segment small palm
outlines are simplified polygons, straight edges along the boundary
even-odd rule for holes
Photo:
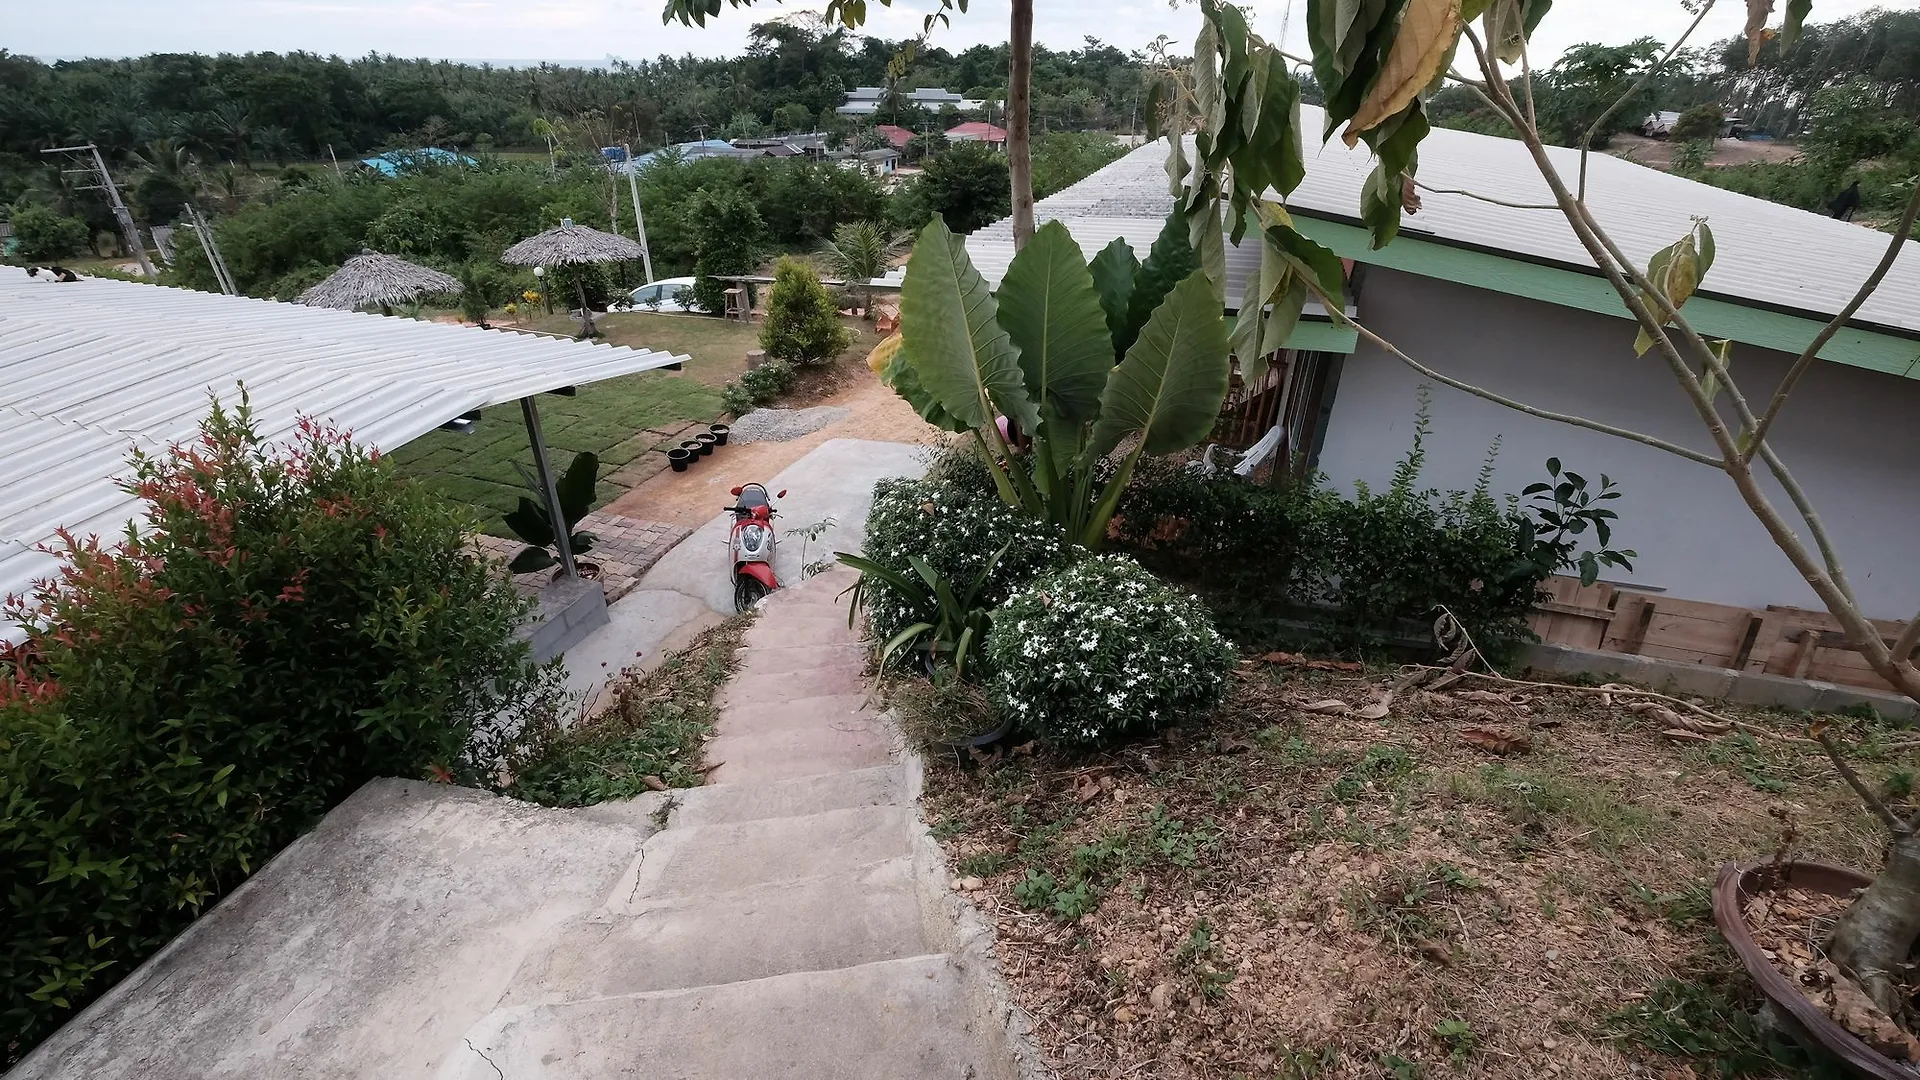
[[[871,283],[873,279],[884,276],[892,267],[893,260],[906,245],[906,236],[888,232],[874,222],[862,221],[839,226],[832,239],[823,244],[822,256],[830,271],[850,286],[857,284],[863,286],[865,311],[868,319],[874,319]]]

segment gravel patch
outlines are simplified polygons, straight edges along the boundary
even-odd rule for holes
[[[741,443],[768,441],[789,441],[819,430],[850,415],[849,408],[836,406],[820,406],[796,410],[784,409],[757,409],[742,416],[732,422],[730,441]]]

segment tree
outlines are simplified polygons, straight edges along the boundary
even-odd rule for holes
[[[1724,110],[1716,103],[1706,103],[1692,107],[1682,113],[1672,127],[1668,137],[1676,141],[1712,140],[1718,138],[1724,122]]]
[[[809,131],[813,124],[813,112],[805,104],[791,102],[777,107],[772,114],[772,126],[776,134],[789,134]]]
[[[1538,122],[1543,134],[1559,145],[1578,145],[1584,135],[1593,148],[1604,147],[1614,133],[1638,124],[1654,106],[1654,87],[1642,78],[1662,51],[1659,41],[1644,36],[1623,46],[1606,46],[1584,42],[1567,50],[1540,78],[1536,93]],[[1594,123],[1609,106],[1617,103],[1602,123]]]
[[[958,233],[969,233],[1008,215],[1010,203],[1009,166],[1007,159],[984,144],[975,142],[958,144],[927,159],[918,186],[927,208],[947,222],[947,227]]]
[[[58,214],[46,207],[27,205],[14,208],[11,219],[21,258],[33,261],[56,261],[76,254],[88,246],[88,228],[84,222]]]
[[[872,280],[884,276],[892,267],[893,258],[907,245],[904,237],[891,235],[875,222],[861,221],[842,225],[822,248],[822,257],[831,272],[837,275],[850,286],[862,286],[862,306],[867,320],[874,320]]]
[[[761,345],[770,358],[796,364],[817,364],[831,359],[850,345],[854,338],[853,332],[840,323],[838,311],[819,278],[809,266],[794,257],[784,257],[777,264],[760,338]]]
[[[901,152],[908,163],[918,163],[935,154],[942,152],[951,145],[943,132],[922,133],[911,135]]]
[[[725,293],[732,283],[720,281],[719,277],[751,274],[759,261],[759,246],[764,228],[760,214],[741,191],[721,193],[703,192],[694,206],[694,218],[697,223],[697,250],[693,291],[695,303],[711,315],[725,312]]]
[[[1907,245],[1920,209],[1920,185],[1911,193],[1885,253],[1852,298],[1815,337],[1764,397],[1750,398],[1728,369],[1732,342],[1705,338],[1691,326],[1681,308],[1712,269],[1711,229],[1700,220],[1642,268],[1629,261],[1586,204],[1588,149],[1611,119],[1631,110],[1652,73],[1636,60],[1608,61],[1617,94],[1578,117],[1579,171],[1565,176],[1547,151],[1546,119],[1535,123],[1531,80],[1522,68],[1515,88],[1508,81],[1547,5],[1536,0],[1498,0],[1471,5],[1482,18],[1479,30],[1461,21],[1462,6],[1443,0],[1414,0],[1420,16],[1368,8],[1347,24],[1324,18],[1320,3],[1308,7],[1315,75],[1327,99],[1326,134],[1369,143],[1379,162],[1363,189],[1359,211],[1377,249],[1396,237],[1408,185],[1417,183],[1418,145],[1426,133],[1425,96],[1444,76],[1476,90],[1524,144],[1558,211],[1642,331],[1637,349],[1666,365],[1713,447],[1712,453],[1572,414],[1547,412],[1440,373],[1362,323],[1341,318],[1387,354],[1437,383],[1543,418],[1622,438],[1722,472],[1878,676],[1920,702],[1920,614],[1889,644],[1869,621],[1809,493],[1767,438],[1822,349],[1872,295]],[[1279,51],[1250,32],[1238,9],[1217,0],[1201,0],[1206,25],[1196,46],[1191,85],[1177,88],[1201,120],[1196,161],[1168,171],[1185,179],[1176,197],[1207,266],[1218,266],[1222,253],[1218,222],[1257,220],[1263,267],[1239,307],[1234,337],[1250,344],[1239,355],[1262,355],[1273,325],[1290,326],[1308,297],[1343,311],[1343,274],[1336,255],[1296,230],[1284,207],[1265,198],[1270,184],[1284,198],[1305,178],[1306,160],[1293,110],[1261,107],[1291,78]],[[1920,930],[1920,823],[1894,814],[1854,776],[1822,727],[1815,729],[1839,771],[1889,830],[1889,855],[1883,870],[1841,917],[1825,947],[1828,956],[1891,1016],[1907,1014],[1902,978]],[[1782,28],[1766,26],[1770,3],[1749,5],[1749,63],[1771,39],[1784,51],[1797,38],[1810,4],[1790,3]],[[1473,58],[1479,78],[1448,73],[1456,49]],[[1223,65],[1267,76],[1222,81]],[[1791,504],[1791,515],[1776,504],[1768,482]],[[1677,53],[1684,37],[1652,64],[1655,69]],[[1562,77],[1585,62],[1577,58],[1559,69]],[[1694,26],[1712,5],[1701,5]]]
[[[1106,134],[1087,132],[1055,132],[1041,136],[1033,145],[1033,190],[1036,198],[1044,198],[1073,184],[1124,155],[1127,151],[1118,140]]]

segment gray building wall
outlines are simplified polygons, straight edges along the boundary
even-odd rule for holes
[[[1634,573],[1613,571],[1608,579],[1661,589],[1674,597],[1755,607],[1777,604],[1824,607],[1747,508],[1724,473],[1639,444],[1529,416],[1435,383],[1423,487],[1471,488],[1492,439],[1503,436],[1493,486],[1509,493],[1546,478],[1544,461],[1552,455],[1596,484],[1604,471],[1622,486],[1614,546],[1638,550]],[[1636,323],[1377,267],[1369,269],[1358,300],[1360,320],[1421,362],[1450,376],[1542,408],[1579,414],[1711,453],[1711,441],[1662,360],[1632,353]],[[1821,361],[1811,368],[1768,439],[1808,492],[1870,617],[1905,620],[1920,606],[1920,382]],[[1318,465],[1336,486],[1384,485],[1410,444],[1421,376],[1365,340],[1343,364]],[[1750,397],[1764,402],[1791,359],[1784,354],[1736,344],[1732,372]],[[1794,522],[1792,507],[1769,481],[1776,504]]]

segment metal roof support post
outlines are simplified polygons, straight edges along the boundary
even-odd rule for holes
[[[561,508],[554,476],[549,463],[541,426],[534,397],[528,396],[520,399],[534,457],[542,494],[550,521],[554,524],[555,544],[564,573],[569,577],[578,577],[570,542],[569,527]]]

